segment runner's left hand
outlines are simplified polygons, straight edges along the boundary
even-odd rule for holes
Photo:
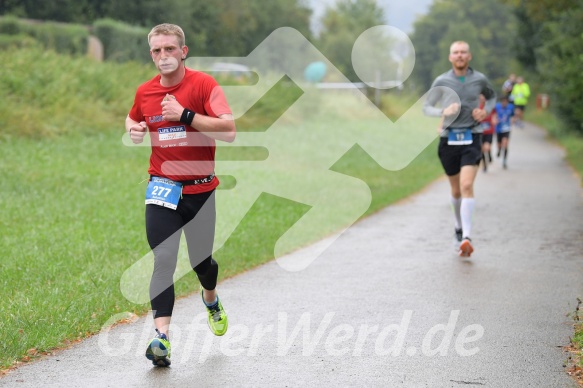
[[[164,120],[169,121],[180,121],[181,116],[185,108],[178,102],[174,96],[167,94],[164,98],[161,104],[162,108],[162,115]]]

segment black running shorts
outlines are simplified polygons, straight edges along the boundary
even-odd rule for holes
[[[445,137],[441,137],[438,149],[438,155],[447,176],[452,176],[457,175],[461,170],[461,166],[472,165],[479,165],[482,153],[481,149],[482,143],[482,134],[478,133],[476,134],[472,134],[472,144],[466,145],[448,145],[448,139]]]
[[[509,138],[510,134],[510,131],[506,132],[503,132],[497,133],[497,142],[500,143],[503,138]]]

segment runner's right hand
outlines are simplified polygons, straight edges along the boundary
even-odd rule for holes
[[[147,126],[145,121],[136,124],[130,127],[129,133],[131,139],[134,144],[138,144],[142,143],[145,136],[147,132]]]
[[[443,110],[443,115],[446,116],[450,116],[454,115],[458,113],[460,109],[460,104],[458,103],[453,103],[444,109]]]

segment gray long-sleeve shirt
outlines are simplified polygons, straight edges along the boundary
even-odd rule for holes
[[[440,117],[442,114],[443,109],[453,102],[456,102],[458,97],[461,107],[459,114],[451,123],[446,123],[444,130],[440,136],[448,136],[448,128],[472,128],[472,133],[481,133],[482,129],[477,121],[472,117],[472,110],[479,107],[479,95],[483,94],[487,100],[484,108],[488,113],[495,107],[496,101],[496,94],[490,82],[485,75],[468,67],[467,74],[463,77],[457,77],[452,69],[445,73],[439,76],[435,79],[424,103],[423,110],[426,115]],[[447,93],[447,88],[453,90],[457,96],[452,93]]]

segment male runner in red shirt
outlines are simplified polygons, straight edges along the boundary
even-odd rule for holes
[[[214,174],[215,140],[231,142],[235,139],[236,129],[232,114],[221,88],[210,75],[187,68],[184,63],[188,52],[183,31],[178,25],[162,24],[153,28],[148,35],[151,56],[159,74],[138,87],[133,105],[126,119],[125,127],[132,141],[138,145],[149,131],[152,148],[149,170],[150,179],[146,195],[146,231],[148,242],[155,256],[153,273],[150,284],[150,296],[157,336],[147,345],[146,356],[154,365],[170,366],[170,355],[169,328],[175,298],[173,280],[181,234],[184,230],[187,243],[190,262],[200,281],[202,299],[208,311],[208,324],[214,335],[224,335],[228,326],[228,319],[216,292],[218,264],[212,257],[216,216],[214,191],[220,182]]]

